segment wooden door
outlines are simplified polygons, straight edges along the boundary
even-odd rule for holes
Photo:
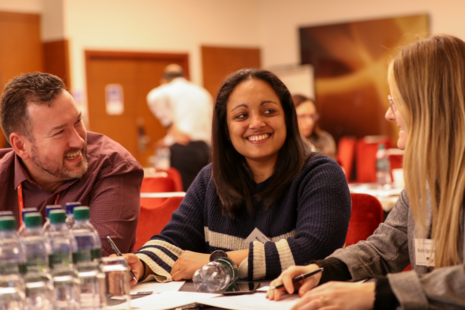
[[[2,95],[5,84],[14,77],[22,73],[39,71],[43,71],[42,46],[40,32],[40,14],[35,14],[4,12],[0,11],[0,95]],[[3,133],[0,128],[0,148],[7,146],[5,138]]]
[[[144,166],[150,166],[149,157],[155,153],[155,143],[166,135],[166,130],[151,112],[146,101],[146,96],[151,89],[160,85],[160,81],[164,69],[168,64],[177,63],[183,67],[188,78],[188,54],[135,53],[91,51],[86,51],[87,84],[89,115],[89,130],[104,134],[121,144]],[[118,84],[122,86],[123,92],[124,112],[120,115],[107,115],[106,108],[105,87],[109,84]]]
[[[203,85],[210,93],[214,99],[219,88],[223,83],[226,77],[230,74],[242,68],[261,68],[260,49],[258,48],[246,48],[228,47],[206,46],[202,46],[202,57],[203,79]]]

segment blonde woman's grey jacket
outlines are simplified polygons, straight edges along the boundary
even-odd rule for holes
[[[330,256],[338,259],[346,264],[354,281],[383,275],[387,275],[390,286],[400,304],[399,309],[465,309],[465,267],[463,263],[464,253],[464,225],[463,210],[461,214],[461,234],[457,245],[459,253],[461,264],[449,267],[433,269],[429,267],[416,265],[415,244],[415,239],[423,239],[416,235],[414,221],[407,194],[405,189],[387,218],[369,238],[354,245],[336,251]],[[427,224],[430,228],[431,218],[431,201],[428,194],[427,201]],[[402,272],[410,262],[413,271]]]

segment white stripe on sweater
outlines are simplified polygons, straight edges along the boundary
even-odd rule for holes
[[[266,266],[265,251],[264,244],[260,242],[254,240],[253,245],[253,278],[254,280],[258,280],[264,278],[266,275]]]
[[[143,245],[148,247],[141,250],[151,252],[154,254],[165,263],[171,267],[172,267],[175,261],[169,256],[164,252],[158,248],[153,246],[159,246],[165,248],[178,257],[182,254],[183,250],[171,244],[164,241],[158,240],[150,240]],[[172,281],[172,278],[169,272],[164,269],[160,266],[147,255],[140,253],[136,254],[140,260],[143,260],[146,264],[156,275],[147,277],[144,282],[154,279],[159,282],[165,282]]]
[[[237,250],[248,249],[249,244],[244,241],[247,240],[237,237],[221,233],[210,231],[208,227],[204,227],[205,241],[209,243],[210,246],[214,247],[218,247],[230,250]],[[283,239],[290,238],[295,236],[295,230],[272,238],[271,239],[272,242],[277,242]]]
[[[281,239],[280,241],[276,242],[277,252],[278,250],[281,266],[281,270],[283,271],[287,269],[288,267],[296,265],[293,257],[292,252],[286,239]]]

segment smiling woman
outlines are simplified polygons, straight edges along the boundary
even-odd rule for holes
[[[189,189],[178,210],[173,213],[171,220],[159,235],[154,236],[135,255],[127,254],[128,260],[139,280],[155,279],[159,281],[190,279],[196,270],[208,262],[212,251],[222,251],[239,266],[239,277],[251,279],[271,279],[289,266],[324,257],[344,244],[350,216],[350,197],[345,177],[339,165],[329,158],[311,152],[299,133],[296,114],[290,94],[285,85],[272,73],[257,68],[237,71],[226,80],[217,95],[213,120],[212,143],[212,164],[205,167],[199,174]]]

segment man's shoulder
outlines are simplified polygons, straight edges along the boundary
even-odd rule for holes
[[[93,132],[87,132],[87,153],[89,168],[89,170],[98,168],[102,169],[109,168],[113,170],[123,166],[127,169],[131,169],[142,170],[142,168],[136,159],[120,144],[108,137],[102,134]]]
[[[4,171],[8,169],[14,169],[14,165],[15,153],[13,149],[11,148],[1,148],[0,151],[0,172]]]

